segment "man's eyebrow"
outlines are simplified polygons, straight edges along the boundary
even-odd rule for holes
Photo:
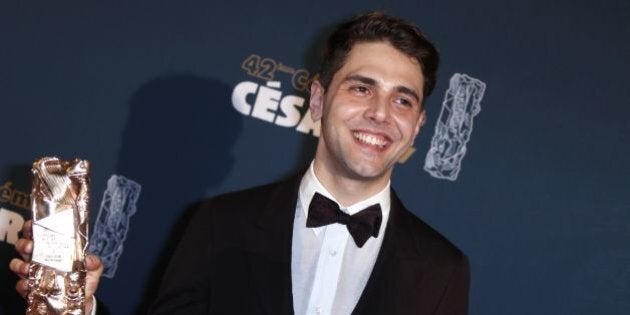
[[[355,74],[347,77],[346,77],[345,81],[358,81],[365,84],[373,86],[376,86],[377,84],[376,80],[362,75]]]

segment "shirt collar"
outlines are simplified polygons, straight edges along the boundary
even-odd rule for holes
[[[361,201],[349,206],[342,206],[334,197],[321,183],[314,172],[313,161],[303,177],[299,189],[299,198],[305,217],[308,217],[308,209],[312,198],[316,192],[338,203],[342,211],[350,214],[351,215],[360,211],[371,205],[380,204],[382,214],[384,218],[388,217],[391,204],[390,181],[388,181],[386,186],[379,192]]]

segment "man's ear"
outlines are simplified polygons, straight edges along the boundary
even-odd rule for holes
[[[310,92],[309,107],[311,115],[312,120],[316,122],[322,118],[323,113],[323,109],[324,89],[319,80],[313,80],[310,88]]]
[[[423,107],[420,113],[420,115],[417,123],[415,127],[414,140],[417,135],[418,135],[420,130],[424,125],[426,121],[426,112]]]

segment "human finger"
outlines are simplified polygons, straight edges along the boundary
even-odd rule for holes
[[[86,296],[86,300],[85,308],[86,314],[90,314],[93,306],[93,297],[97,290],[99,281],[102,273],[104,269],[103,265],[99,257],[95,255],[91,254],[87,254],[85,258],[85,264],[87,272],[86,279],[86,286],[85,290]]]
[[[16,250],[25,261],[30,261],[32,252],[33,250],[33,242],[31,239],[21,238],[16,241],[15,246]]]
[[[28,220],[23,224],[21,232],[21,238],[32,239],[32,225],[33,221],[32,220]]]
[[[17,292],[22,298],[26,298],[26,296],[28,292],[28,286],[27,281],[26,279],[22,279],[17,282],[15,287]]]
[[[10,261],[10,262],[9,266],[10,270],[20,277],[22,279],[26,278],[28,276],[29,268],[29,263],[16,258],[15,258]]]

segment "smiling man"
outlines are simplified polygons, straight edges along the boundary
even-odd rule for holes
[[[321,133],[314,158],[308,170],[284,181],[216,197],[202,203],[188,226],[165,274],[159,295],[150,314],[431,314],[451,315],[468,314],[469,267],[466,256],[445,238],[407,210],[390,187],[390,179],[395,164],[413,143],[425,120],[424,100],[433,90],[439,57],[436,49],[417,28],[402,20],[378,12],[358,16],[338,26],[329,38],[323,54],[320,76],[311,86],[310,109],[314,121],[321,121]],[[98,270],[89,275],[98,280]]]
[[[324,47],[319,79],[311,83],[310,110],[314,121],[321,121],[321,133],[313,161],[307,171],[285,181],[213,198],[202,205],[188,228],[165,276],[160,295],[152,310],[153,314],[189,313],[202,314],[468,314],[469,267],[465,255],[441,235],[405,209],[390,187],[390,179],[395,164],[411,146],[425,120],[424,100],[433,90],[439,57],[436,49],[417,28],[402,20],[378,12],[358,16],[338,26]]]
[[[331,82],[325,88],[319,80],[312,83],[310,107],[314,120],[321,120],[322,132],[314,160],[314,172],[327,189],[335,191],[335,198],[343,204],[350,205],[381,190],[388,184],[394,165],[411,146],[424,121],[425,112],[422,108],[422,98],[423,77],[420,62],[402,52],[385,41],[355,43],[348,53],[345,64],[336,72]]]

